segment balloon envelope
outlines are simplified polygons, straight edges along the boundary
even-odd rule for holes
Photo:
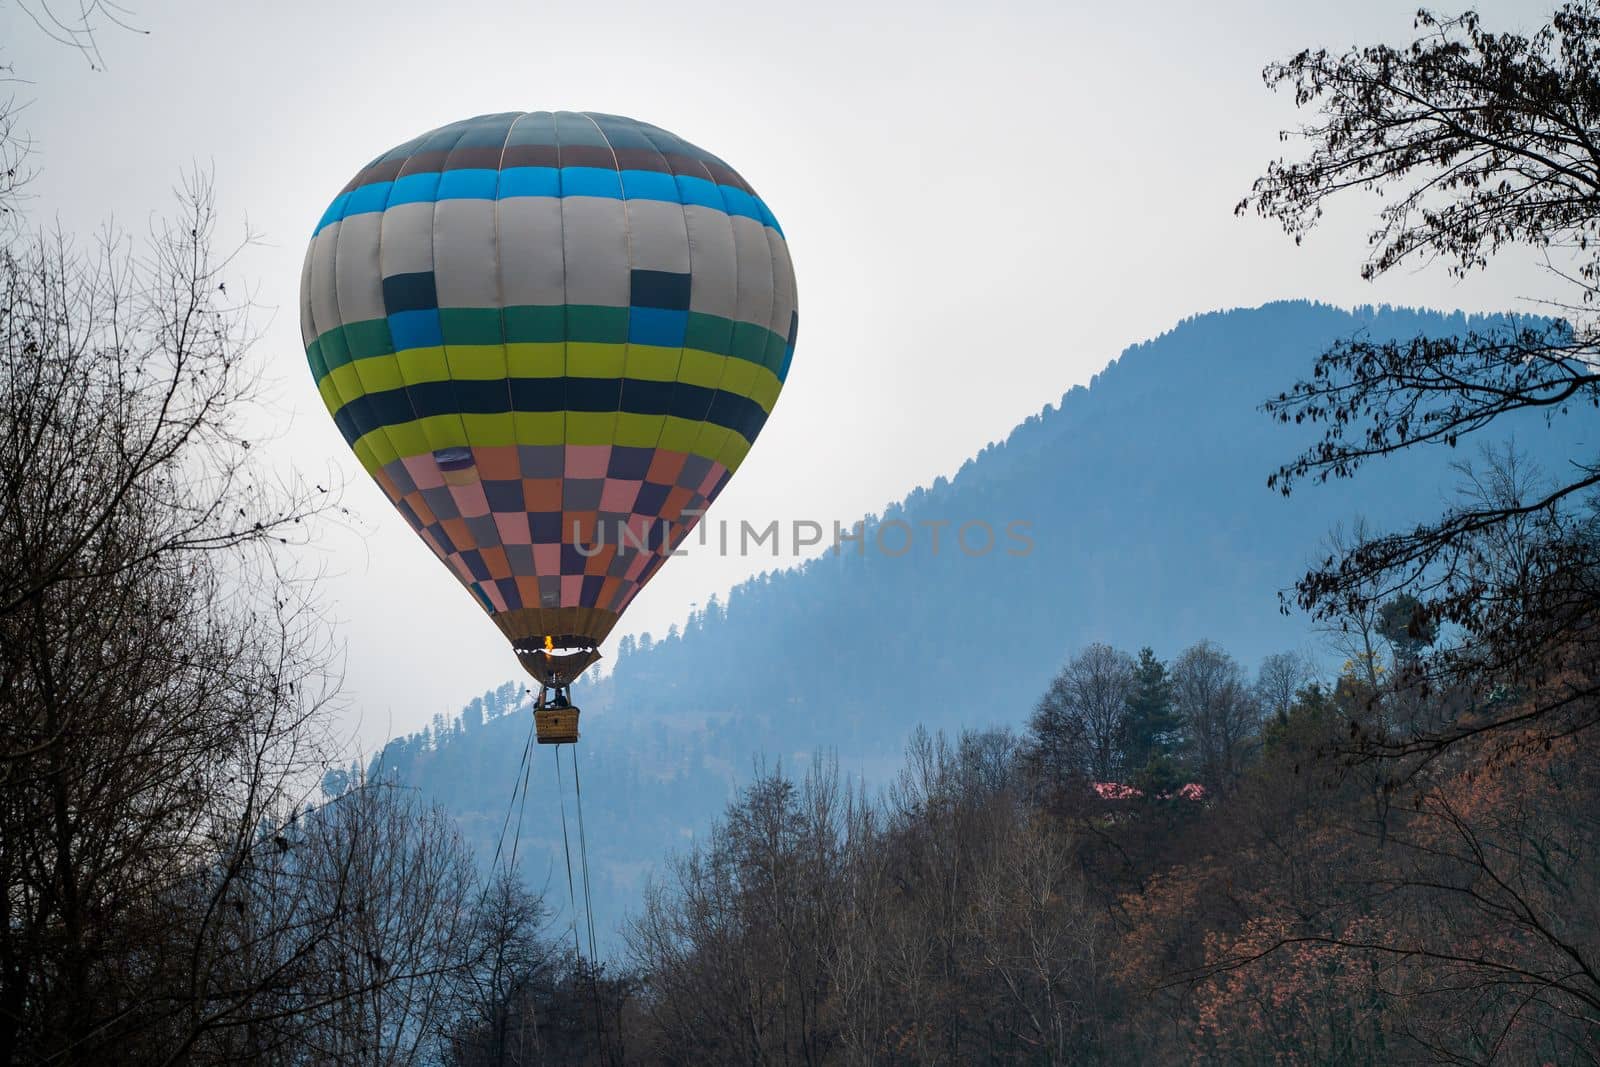
[[[520,650],[576,639],[596,646],[737,469],[774,406],[789,368],[798,322],[793,272],[782,230],[755,190],[722,160],[655,126],[603,113],[537,112],[480,116],[433,130],[378,157],[350,181],[322,216],[304,262],[301,295],[302,332],[318,388],[341,433],[391,502]]]

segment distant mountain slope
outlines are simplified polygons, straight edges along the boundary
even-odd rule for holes
[[[580,747],[601,921],[632,901],[642,873],[668,847],[713,816],[756,756],[786,759],[823,747],[837,749],[843,767],[876,777],[897,764],[905,735],[917,723],[946,728],[1021,723],[1065,655],[1094,639],[1171,656],[1203,636],[1216,640],[1252,669],[1263,655],[1307,643],[1307,620],[1280,614],[1276,593],[1296,578],[1334,523],[1362,514],[1382,528],[1436,513],[1457,480],[1448,465],[1476,454],[1435,449],[1374,464],[1356,480],[1302,488],[1287,500],[1265,488],[1266,475],[1312,438],[1309,430],[1275,425],[1257,406],[1308,371],[1316,354],[1332,340],[1363,331],[1374,337],[1449,334],[1484,323],[1462,315],[1381,308],[1346,310],[1300,302],[1200,315],[1124,353],[1086,388],[1077,387],[932,487],[918,488],[867,525],[901,520],[914,532],[911,550],[900,556],[851,549],[746,582],[693,618],[680,636],[624,648],[606,680],[580,688],[585,740]],[[501,716],[390,752],[388,766],[450,807],[485,852],[494,850],[528,724],[526,715]],[[531,874],[538,883],[561,848],[550,754],[540,750],[520,854],[535,857]],[[1553,429],[1531,416],[1499,427],[1548,469],[1595,446],[1570,419]],[[953,546],[957,526],[986,521],[999,537],[995,550],[978,558]],[[1008,555],[1005,530],[1010,522],[1027,523],[1032,552]],[[934,553],[928,523],[947,522]],[[885,530],[885,544],[898,551],[904,532]]]

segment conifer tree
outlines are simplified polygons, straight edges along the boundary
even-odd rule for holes
[[[1175,748],[1181,721],[1173,709],[1171,683],[1165,663],[1148,646],[1140,649],[1134,671],[1134,684],[1128,700],[1128,713],[1124,720],[1122,766],[1132,769],[1144,768],[1154,757],[1169,756]]]

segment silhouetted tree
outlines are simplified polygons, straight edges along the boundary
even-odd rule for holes
[[[1337,54],[1311,49],[1265,69],[1267,85],[1292,88],[1297,106],[1316,109],[1313,121],[1286,136],[1307,147],[1303,158],[1274,161],[1238,208],[1277,220],[1297,241],[1316,225],[1328,202],[1358,188],[1384,195],[1363,276],[1438,259],[1458,277],[1483,267],[1504,247],[1529,246],[1549,255],[1556,286],[1548,302],[1568,316],[1555,322],[1514,319],[1452,337],[1388,341],[1354,338],[1322,353],[1311,375],[1265,405],[1280,421],[1323,425],[1322,440],[1268,479],[1287,494],[1303,480],[1350,476],[1371,459],[1418,446],[1453,445],[1510,412],[1533,409],[1553,420],[1600,406],[1600,332],[1593,308],[1600,281],[1600,119],[1594,71],[1600,66],[1600,6],[1589,0],[1559,6],[1548,24],[1529,35],[1491,32],[1474,13],[1445,19],[1424,10],[1417,15],[1418,38],[1408,47],[1373,45]],[[1472,685],[1489,688],[1512,673],[1537,682],[1546,703],[1503,720],[1484,704],[1475,715],[1391,739],[1377,731],[1364,750],[1381,755],[1420,753],[1499,727],[1549,717],[1540,736],[1560,737],[1600,719],[1592,620],[1600,553],[1586,524],[1565,519],[1600,480],[1600,463],[1590,454],[1572,456],[1560,480],[1534,493],[1494,494],[1452,507],[1436,520],[1393,534],[1365,536],[1329,555],[1296,584],[1299,604],[1323,617],[1358,615],[1404,591],[1418,597],[1417,625],[1454,624],[1465,635],[1416,674],[1415,684],[1438,689]],[[1528,518],[1540,520],[1534,565],[1512,581],[1484,576],[1480,555]]]
[[[1127,712],[1121,741],[1123,766],[1132,771],[1142,769],[1154,758],[1170,754],[1174,749],[1182,723],[1173,708],[1171,684],[1166,665],[1148,646],[1140,650],[1134,669],[1133,684],[1127,698]]]
[[[1083,650],[1063,667],[1040,702],[1030,723],[1030,735],[1039,766],[1049,781],[1059,783],[1076,774],[1102,781],[1114,780],[1121,770],[1121,748],[1129,712],[1129,697],[1134,687],[1134,664],[1127,654],[1098,642]]]
[[[283,543],[299,539],[330,493],[277,482],[255,459],[245,428],[256,422],[250,309],[213,242],[215,219],[209,182],[196,175],[179,192],[177,213],[138,244],[117,233],[85,252],[60,235],[28,235],[15,215],[10,176],[0,180],[0,261],[0,1060],[31,1063],[381,1062],[414,1056],[431,1017],[438,983],[462,964],[458,940],[471,860],[443,817],[403,795],[328,769],[327,707],[338,684],[312,584],[296,580]],[[15,159],[16,131],[0,111],[0,161]],[[78,13],[86,26],[105,12],[92,3]]]
[[[1232,657],[1209,641],[1202,641],[1181,653],[1172,667],[1172,687],[1175,710],[1182,717],[1187,748],[1201,782],[1210,790],[1220,790],[1232,784],[1241,772],[1251,744],[1256,740],[1261,718],[1255,695],[1245,681],[1242,668]]]
[[[1393,657],[1397,664],[1413,663],[1421,652],[1435,641],[1439,629],[1421,601],[1409,593],[1402,593],[1384,603],[1379,610],[1377,631],[1390,645]]]
[[[492,1065],[525,1065],[551,1062],[540,1022],[548,1029],[552,1019],[542,1019],[562,966],[569,963],[555,943],[543,936],[548,913],[543,901],[524,886],[520,872],[502,869],[484,888],[474,906],[468,964],[453,976],[445,1024],[440,1027],[442,1059],[459,1067],[488,1067]]]
[[[1285,722],[1299,694],[1312,679],[1312,667],[1305,657],[1296,652],[1282,652],[1267,656],[1261,664],[1256,684],[1256,690],[1263,712]]]

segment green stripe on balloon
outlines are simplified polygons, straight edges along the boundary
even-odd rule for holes
[[[438,310],[445,345],[561,342],[621,343],[627,341],[629,308],[587,305],[558,306],[516,306],[504,308],[445,308]],[[767,327],[691,310],[687,316],[685,347],[741,359],[780,373],[787,339]],[[353,360],[396,352],[386,319],[370,319],[324,330],[308,349],[308,360],[319,381],[328,372]]]

